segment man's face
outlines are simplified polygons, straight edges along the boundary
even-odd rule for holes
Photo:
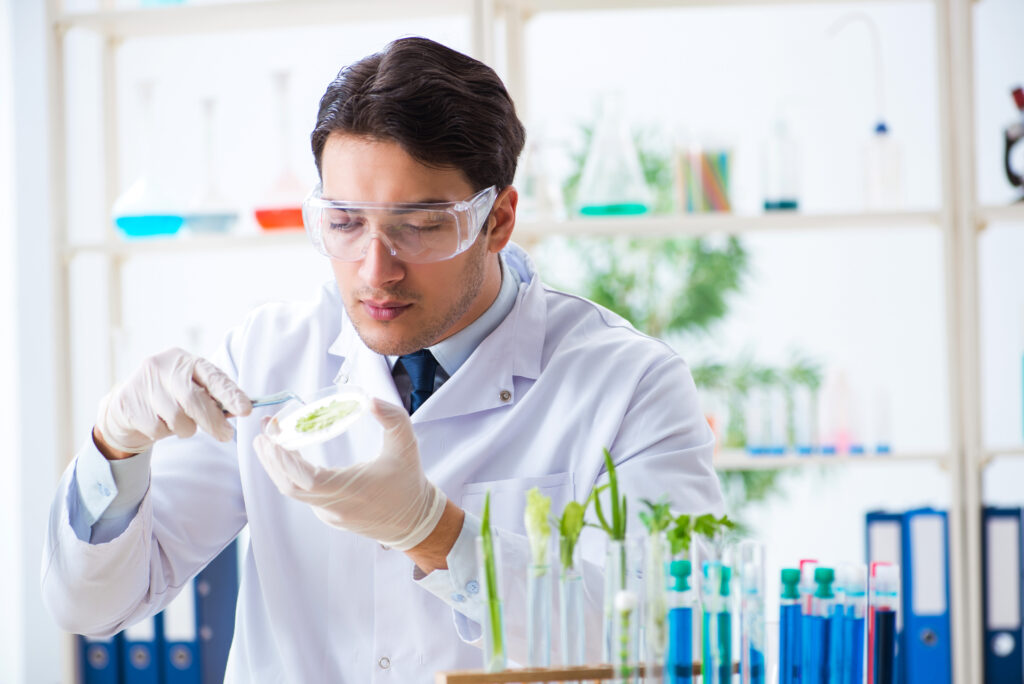
[[[494,243],[482,232],[468,250],[448,260],[421,264],[409,264],[391,256],[379,239],[371,239],[364,259],[353,262],[330,261],[346,311],[363,341],[370,349],[382,354],[401,355],[427,347],[463,329],[485,311],[496,297],[500,279]],[[464,200],[474,195],[474,189],[460,170],[431,168],[418,163],[395,142],[377,141],[334,132],[326,142],[320,159],[324,199],[375,202],[444,202]],[[489,217],[485,226],[495,223]]]

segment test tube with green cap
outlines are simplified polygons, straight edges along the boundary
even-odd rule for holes
[[[671,583],[669,597],[669,640],[666,661],[667,683],[672,684],[693,684],[692,628],[694,597],[690,582],[692,569],[690,560],[675,560],[670,563]]]
[[[800,680],[801,628],[801,610],[799,589],[800,571],[794,567],[781,570],[780,619],[779,665],[779,684],[797,684]]]
[[[818,566],[813,573],[816,587],[812,600],[812,611],[809,618],[804,617],[806,628],[804,632],[803,653],[800,684],[828,684],[828,667],[829,621],[835,601],[832,586],[834,579],[834,569]]]

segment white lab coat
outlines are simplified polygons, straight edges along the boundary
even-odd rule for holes
[[[305,505],[280,494],[263,470],[251,446],[267,408],[237,422],[236,441],[223,445],[202,434],[188,440],[166,439],[154,446],[150,488],[127,528],[107,543],[82,542],[69,525],[68,486],[74,472],[74,461],[65,474],[52,507],[42,578],[45,601],[63,629],[105,636],[161,609],[248,524],[251,540],[245,552],[227,682],[429,682],[437,670],[481,667],[477,626],[480,602],[472,545],[479,518],[470,514],[445,570],[416,582],[410,558],[368,539],[327,526]],[[552,498],[554,515],[571,499],[584,501],[603,474],[602,448],[609,447],[634,514],[642,498],[670,497],[677,512],[722,512],[723,502],[711,462],[713,442],[687,366],[666,344],[638,333],[621,318],[581,298],[542,285],[521,249],[511,245],[504,254],[523,280],[514,309],[412,417],[427,477],[471,514],[480,514],[485,491],[491,491],[493,521],[502,539],[504,595],[510,659],[525,658],[525,567],[528,552],[523,520],[526,491],[535,485]],[[269,305],[256,310],[212,359],[253,396],[291,389],[300,393],[338,382],[352,382],[380,398],[400,404],[386,358],[367,349],[349,323],[333,281],[308,305]],[[378,423],[365,418],[337,439],[303,453],[311,461],[338,467],[375,455],[380,445]],[[600,659],[602,533],[587,529],[581,541],[587,580],[588,661]],[[78,457],[95,448],[88,439]],[[641,531],[633,514],[630,531]]]

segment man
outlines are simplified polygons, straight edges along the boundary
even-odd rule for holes
[[[552,498],[555,514],[606,480],[601,450],[609,448],[634,512],[641,498],[669,497],[678,512],[722,512],[721,493],[711,465],[713,438],[700,410],[691,376],[683,361],[665,344],[637,333],[627,322],[591,302],[544,287],[524,252],[511,243],[518,197],[512,181],[525,134],[504,86],[489,67],[429,40],[409,37],[341,71],[322,98],[311,145],[322,182],[303,207],[313,244],[330,258],[334,279],[311,305],[264,306],[233,332],[210,362],[175,349],[154,357],[102,401],[94,430],[65,474],[52,507],[42,583],[47,604],[63,629],[105,636],[158,611],[248,524],[251,539],[245,553],[227,682],[428,682],[436,670],[479,667],[482,606],[474,549],[484,495],[490,491],[493,523],[501,543],[508,653],[512,661],[525,661],[525,569],[529,553],[522,520],[526,493],[533,486]],[[252,410],[248,397],[292,389],[300,394],[337,383],[354,383],[371,395],[374,420],[359,420],[338,438],[297,453],[283,450],[261,433],[270,409]],[[587,529],[582,540],[587,597],[588,661],[600,660],[602,539]],[[233,429],[223,411],[239,416]]]

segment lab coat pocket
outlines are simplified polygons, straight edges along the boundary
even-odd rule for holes
[[[485,497],[489,490],[491,497],[491,513],[492,523],[495,527],[520,533],[525,533],[524,515],[527,491],[537,486],[540,493],[552,499],[551,513],[554,518],[560,515],[565,506],[573,497],[574,488],[573,475],[569,471],[536,477],[507,479],[482,482],[468,483],[463,486],[460,505],[465,510],[478,516],[482,515]]]

